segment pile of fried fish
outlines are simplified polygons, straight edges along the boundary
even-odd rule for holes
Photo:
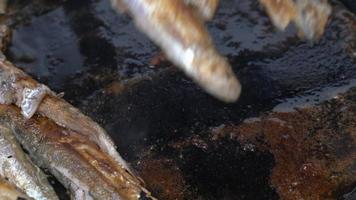
[[[143,180],[136,176],[119,154],[113,142],[106,132],[98,124],[61,98],[62,97],[35,80],[15,66],[1,53],[0,58],[0,199],[14,199],[56,200],[58,197],[42,169],[46,169],[67,188],[72,199],[96,199],[100,200],[113,199],[155,199],[145,187]],[[127,13],[135,20],[137,27],[162,49],[169,60],[182,70],[207,92],[219,99],[226,102],[233,102],[237,100],[241,92],[241,86],[226,58],[220,55],[206,29],[204,23],[212,18],[218,6],[218,0],[112,0],[113,7],[121,12]],[[326,0],[259,0],[276,27],[283,30],[291,23],[295,24],[299,31],[300,36],[307,39],[316,40],[321,36],[331,13],[331,8]],[[0,27],[0,47],[3,53],[9,42],[11,35],[11,30],[3,23]],[[0,12],[5,12],[6,1],[0,0]]]

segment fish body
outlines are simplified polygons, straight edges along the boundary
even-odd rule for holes
[[[194,80],[209,93],[217,98],[226,102],[233,102],[237,100],[241,92],[241,86],[226,59],[217,52],[203,22],[212,18],[218,6],[218,0],[144,0],[112,0],[113,6],[119,10],[126,10],[134,19],[138,28],[143,32],[164,51],[167,57],[178,67]],[[275,26],[283,31],[293,21],[299,30],[299,36],[311,40],[319,39],[322,35],[331,13],[331,7],[326,0],[260,0],[260,2],[265,8]]]
[[[0,52],[0,104],[7,104],[5,105],[15,104],[22,109],[22,113],[26,118],[30,118],[37,112],[51,119],[61,126],[74,130],[88,136],[88,138],[98,144],[102,150],[108,154],[120,165],[124,166],[129,171],[131,171],[127,163],[122,158],[117,151],[114,143],[104,129],[90,118],[82,113],[81,111],[62,99],[47,87],[33,79],[24,72],[5,59]],[[11,37],[11,33],[9,29],[6,25],[0,25],[0,50],[5,51]]]
[[[20,109],[12,105],[0,105],[0,123],[11,127],[18,141],[22,144],[36,164],[49,170],[70,192],[73,199],[83,200],[138,200],[144,196],[148,199],[154,199],[146,189],[142,186],[142,182],[100,149],[98,145],[93,142],[86,136],[71,130],[59,126],[55,123],[47,118],[36,115],[30,119],[26,119],[21,113]]]
[[[58,199],[53,189],[48,182],[47,178],[41,170],[36,166],[32,162],[28,157],[22,150],[20,145],[17,141],[11,129],[0,125],[0,175],[16,186],[20,189],[30,197],[36,200],[58,200]]]
[[[297,27],[299,31],[299,36],[300,36],[309,40],[316,40],[320,38],[323,34],[330,15],[332,10],[327,0],[260,0],[260,2],[265,8],[274,25],[281,30],[283,30],[293,21]]]
[[[211,15],[216,10],[204,12],[204,8],[208,8],[209,6],[203,7],[210,2],[208,1],[197,3],[199,1],[165,0],[112,0],[114,6],[121,11],[120,5],[125,5],[125,9],[134,19],[138,28],[143,32],[162,49],[170,60],[209,93],[221,100],[228,102],[233,102],[237,100],[241,91],[241,86],[226,58],[220,55],[215,48],[202,19],[195,11],[201,9],[200,16]],[[211,4],[217,6],[217,1],[211,1]],[[197,9],[192,8],[189,4],[195,6]]]
[[[133,174],[128,166],[118,153],[112,140],[107,134],[98,124],[61,98],[44,85],[39,83],[5,59],[0,59],[0,102],[4,112],[0,123],[6,126],[11,127],[17,140],[23,145],[37,165],[46,168],[61,182],[70,190],[73,199],[123,199],[132,200],[141,198],[144,196],[148,199],[154,199],[144,187],[142,181]],[[6,48],[5,28],[4,33],[0,35],[1,48]],[[17,171],[21,174],[21,169]]]
[[[23,115],[27,118],[31,118],[36,112],[51,119],[61,126],[71,129],[87,136],[91,141],[96,143],[102,150],[108,154],[120,165],[121,165],[130,171],[128,164],[124,161],[117,151],[112,140],[103,128],[102,128],[95,122],[76,108],[59,97],[47,87],[39,83],[30,77],[11,63],[7,61],[0,61],[0,104],[14,104],[21,108]]]

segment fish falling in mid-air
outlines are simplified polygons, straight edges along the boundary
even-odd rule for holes
[[[241,91],[241,86],[226,58],[225,58],[218,53],[208,32],[203,23],[212,18],[218,6],[219,0],[115,0],[111,0],[114,8],[122,12],[128,12],[134,19],[137,27],[162,49],[170,60],[209,93],[219,99],[226,102],[234,102],[239,98]],[[299,30],[299,35],[308,39],[314,39],[320,37],[324,31],[331,9],[326,0],[260,0],[260,2],[266,9],[275,26],[283,30],[290,22],[294,22]]]

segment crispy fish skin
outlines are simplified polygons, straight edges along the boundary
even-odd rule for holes
[[[134,19],[138,28],[145,33],[153,41],[162,48],[168,58],[201,86],[209,93],[217,98],[226,102],[233,102],[237,100],[241,91],[241,86],[230,66],[226,59],[217,52],[209,35],[200,17],[195,14],[194,9],[181,0],[113,0],[113,6],[120,10],[122,9],[117,5],[125,5],[126,9]]]
[[[129,167],[116,150],[114,143],[103,128],[102,128],[95,122],[76,108],[62,99],[56,96],[50,89],[34,80],[22,71],[9,62],[0,60],[0,104],[15,104],[21,108],[22,108],[22,113],[28,118],[32,116],[36,111],[42,115],[51,119],[61,126],[71,129],[85,135],[92,141],[98,144],[103,151],[107,153],[121,165],[130,170]],[[37,92],[37,96],[31,96],[30,94]],[[24,110],[28,110],[31,114],[27,115]]]
[[[265,7],[266,11],[274,25],[281,30],[283,30],[292,22],[294,22],[299,30],[299,36],[311,40],[316,40],[320,38],[323,34],[331,12],[331,8],[327,1],[328,0],[260,0],[260,3]]]
[[[100,200],[113,199],[138,200],[144,196],[149,199],[154,199],[146,189],[141,184],[140,180],[133,176],[124,168],[99,148],[96,144],[89,140],[86,136],[76,132],[59,126],[47,118],[36,115],[29,119],[24,118],[21,114],[19,109],[12,105],[0,105],[0,123],[11,127],[15,134],[17,139],[22,143],[25,149],[29,151],[30,156],[35,160],[37,165],[47,168],[57,179],[71,191],[73,199],[96,199]]]
[[[9,181],[23,191],[30,197],[36,200],[58,200],[58,199],[53,189],[48,182],[46,177],[40,169],[32,163],[30,159],[25,155],[15,137],[10,129],[0,125],[0,174],[2,177],[6,177]]]

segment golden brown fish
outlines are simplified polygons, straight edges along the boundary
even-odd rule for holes
[[[144,197],[150,199],[154,199],[142,185],[142,181],[132,173],[126,163],[121,157],[116,150],[113,141],[99,125],[83,114],[77,109],[59,97],[47,87],[37,82],[4,58],[0,60],[0,102],[4,111],[1,116],[0,124],[10,127],[14,132],[18,141],[26,148],[34,160],[38,165],[49,169],[71,192],[73,199],[138,199]],[[5,49],[5,27],[1,33],[1,47]],[[46,117],[41,117],[34,114],[37,113]],[[20,109],[16,108],[10,104],[17,105]],[[22,174],[22,169],[17,171]]]
[[[135,20],[137,26],[153,41],[162,48],[169,59],[189,76],[204,88],[207,92],[220,99],[227,102],[232,102],[237,100],[241,92],[241,88],[240,84],[226,59],[217,52],[201,18],[195,11],[200,9],[202,18],[210,18],[217,5],[217,1],[204,1],[200,2],[196,0],[189,1],[173,0],[112,0],[114,7],[120,10],[127,10]],[[212,9],[205,12],[204,5],[209,5],[213,7],[205,6]],[[192,8],[190,5],[194,5],[197,9]]]
[[[95,122],[83,114],[77,109],[50,91],[50,89],[34,80],[22,71],[17,68],[7,61],[0,61],[0,104],[15,104],[21,108],[23,114],[26,118],[30,118],[36,111],[41,114],[51,119],[62,126],[81,133],[81,134],[85,135],[92,141],[98,144],[102,150],[111,156],[121,165],[129,170],[128,166],[118,153],[113,142],[104,130]]]
[[[212,18],[218,6],[218,0],[141,0],[112,0],[114,6],[117,10],[126,11],[131,14],[135,21],[137,26],[153,41],[160,46],[171,61],[185,72],[189,76],[199,84],[209,93],[223,101],[232,102],[237,100],[241,91],[241,87],[226,59],[219,55],[215,48],[211,39],[203,24],[203,20],[208,20]],[[304,38],[309,39],[318,39],[323,33],[331,11],[331,8],[326,0],[260,0],[260,2],[266,9],[274,25],[283,31],[293,21],[299,30],[299,35]]]
[[[331,13],[331,8],[327,1],[328,0],[264,0],[260,0],[261,4],[264,6],[274,25],[279,29],[283,30],[293,21],[297,27],[299,31],[300,36],[310,40],[317,39],[321,37],[323,33],[328,20]]]
[[[114,143],[104,130],[95,122],[83,114],[77,109],[59,97],[47,87],[39,83],[30,77],[25,73],[6,60],[5,56],[0,51],[0,104],[15,104],[20,107],[21,107],[22,113],[26,118],[30,118],[37,111],[41,114],[53,120],[60,125],[81,133],[88,136],[88,138],[97,143],[101,147],[103,151],[107,153],[121,165],[129,169],[126,163],[116,151]],[[4,51],[6,48],[11,36],[9,28],[5,25],[0,25],[0,50]]]

